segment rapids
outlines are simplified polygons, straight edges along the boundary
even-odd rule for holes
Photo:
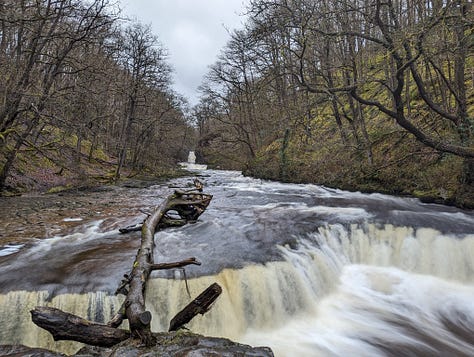
[[[217,336],[225,336],[240,342],[271,347],[277,356],[327,356],[474,355],[474,213],[440,205],[422,203],[415,199],[341,191],[314,185],[299,185],[265,181],[244,177],[238,172],[208,170],[200,173],[206,191],[214,195],[213,201],[197,223],[177,229],[170,229],[156,234],[155,262],[172,261],[194,256],[204,264],[200,267],[190,266],[185,270],[193,298],[214,280],[223,287],[223,293],[209,313],[194,319],[188,327],[195,332]],[[22,202],[18,211],[25,221],[51,222],[57,218],[54,230],[33,230],[25,224],[10,231],[23,233],[9,236],[9,229],[0,230],[0,339],[0,344],[19,343],[70,352],[77,350],[79,344],[67,342],[56,343],[43,331],[30,322],[29,310],[37,305],[49,305],[98,321],[107,321],[124,299],[112,295],[121,278],[130,268],[139,243],[139,234],[118,235],[115,228],[143,220],[137,208],[155,205],[176,186],[187,185],[189,177],[145,188],[121,188],[73,196],[51,196],[51,206],[44,197],[37,197],[47,209],[42,212],[31,208],[36,201]],[[157,331],[167,330],[170,318],[189,302],[181,270],[153,273],[147,292],[147,306],[153,314],[152,329]],[[59,201],[77,202],[78,210],[54,205]],[[10,224],[8,215],[1,213],[0,222]],[[6,201],[0,202],[5,213]],[[103,202],[117,202],[108,206]]]

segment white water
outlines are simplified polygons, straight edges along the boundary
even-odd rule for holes
[[[445,236],[434,230],[422,229],[415,232],[409,228],[386,226],[381,230],[370,224],[366,231],[353,225],[349,231],[341,226],[332,226],[301,240],[299,249],[280,247],[286,261],[250,266],[240,270],[226,270],[214,277],[194,279],[189,283],[195,295],[216,280],[225,290],[209,314],[190,323],[190,329],[206,334],[229,337],[253,345],[269,345],[278,356],[379,356],[384,353],[372,344],[381,343],[393,344],[392,350],[408,345],[430,354],[437,353],[426,344],[427,338],[439,341],[441,348],[469,355],[474,355],[474,340],[466,341],[450,332],[442,322],[443,317],[457,325],[461,317],[470,331],[474,331],[474,235],[459,239]],[[158,308],[153,314],[161,318],[152,323],[155,330],[166,330],[170,319],[189,300],[183,296],[184,283],[176,280],[154,279],[150,285],[148,306],[153,305]],[[163,291],[169,292],[164,299],[156,298]],[[167,314],[159,313],[163,307]]]
[[[193,171],[207,170],[207,165],[200,164],[196,164],[196,156],[194,151],[190,151],[188,155],[188,157],[187,162],[183,162],[179,163],[180,165],[181,166],[188,170]]]
[[[0,256],[5,256],[16,253],[17,252],[25,245],[22,244],[7,244],[7,245],[0,247]]]
[[[271,347],[277,356],[384,356],[384,350],[377,347],[379,343],[395,355],[407,355],[403,351],[409,351],[414,355],[474,355],[474,346],[471,338],[467,341],[465,336],[461,338],[447,329],[442,321],[443,317],[456,324],[465,322],[471,332],[474,325],[473,288],[422,275],[411,274],[395,268],[384,268],[362,265],[349,265],[344,268],[335,290],[317,304],[312,312],[298,316],[279,328],[263,331],[259,329],[249,329],[242,340],[250,344],[257,344],[263,341]],[[431,347],[428,341],[438,341],[442,348],[452,353],[446,354],[437,346]]]
[[[120,308],[123,298],[118,298],[101,292],[82,294],[62,294],[50,299],[47,291],[36,291],[32,292],[24,291],[14,291],[6,294],[0,294],[0,301],[0,340],[2,344],[22,344],[33,347],[40,347],[48,349],[55,350],[70,354],[75,352],[83,345],[76,342],[63,341],[55,342],[47,331],[37,327],[32,323],[31,318],[30,311],[37,306],[48,306],[55,307],[90,320],[100,322],[106,322],[110,320],[114,312]]]
[[[364,227],[353,225],[348,229],[341,225],[329,226],[307,236],[298,238],[298,247],[293,249],[287,246],[280,246],[284,261],[255,265],[250,265],[242,269],[225,269],[217,275],[190,279],[189,284],[192,296],[196,296],[214,281],[223,286],[223,293],[209,313],[193,320],[188,326],[192,331],[210,335],[227,337],[249,344],[270,346],[277,356],[382,356],[384,351],[376,347],[377,341],[396,351],[401,346],[410,346],[411,350],[419,348],[426,353],[437,354],[426,342],[427,338],[439,341],[443,347],[460,354],[474,355],[473,341],[464,339],[449,331],[442,321],[443,317],[459,326],[461,318],[470,331],[474,331],[474,234],[460,239],[443,235],[435,230],[387,226],[379,228],[371,224]],[[55,306],[69,312],[97,321],[107,321],[120,305],[121,299],[100,293],[59,295],[48,302],[46,292],[20,292],[0,295],[0,325],[9,327],[13,335],[3,336],[2,340],[73,352],[79,344],[54,343],[50,337],[31,323],[28,311],[37,305]],[[167,330],[170,319],[190,301],[185,292],[185,285],[178,270],[175,279],[151,279],[147,294],[147,307],[153,313],[152,329],[156,331]]]
[[[187,162],[191,164],[195,164],[196,162],[195,163],[196,159],[196,156],[194,151],[190,151],[188,155],[188,158]]]
[[[208,178],[207,184],[215,198],[198,224],[159,233],[156,258],[171,260],[196,255],[207,266],[212,265],[217,274],[188,280],[193,298],[213,282],[218,282],[224,291],[209,313],[194,319],[188,326],[194,332],[231,338],[248,344],[270,346],[277,356],[400,356],[407,355],[474,356],[474,227],[473,214],[439,206],[422,205],[418,201],[375,194],[367,195],[328,189],[312,185],[296,185],[265,182],[226,172],[224,179]],[[31,323],[29,310],[38,305],[54,306],[92,320],[107,321],[124,300],[101,292],[82,294],[63,294],[50,299],[47,292],[12,291],[0,297],[0,343],[18,343],[55,349],[70,353],[78,348],[78,344],[54,343],[48,334]],[[26,257],[36,258],[43,251],[50,254],[44,264],[51,264],[54,250],[66,255],[89,248],[98,254],[83,256],[81,275],[72,268],[69,274],[75,273],[67,283],[81,286],[90,274],[99,275],[110,256],[100,260],[112,248],[124,243],[111,233],[98,232],[100,222],[84,226],[83,232],[42,241],[25,253]],[[147,307],[153,314],[152,328],[155,332],[167,330],[170,319],[190,301],[180,271],[175,271],[175,279],[152,278],[147,291]],[[115,285],[115,276],[106,285],[100,277],[99,286]],[[60,266],[69,267],[66,259]],[[238,270],[227,266],[244,266]],[[122,273],[120,265],[114,272]]]

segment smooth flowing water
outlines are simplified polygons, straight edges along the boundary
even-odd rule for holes
[[[214,281],[223,286],[223,293],[209,313],[193,320],[188,326],[193,332],[226,337],[249,344],[270,346],[277,356],[327,356],[474,355],[474,212],[432,204],[424,204],[415,199],[340,191],[313,185],[300,185],[263,181],[244,177],[237,172],[207,170],[200,178],[214,198],[209,207],[196,224],[156,233],[155,262],[173,261],[194,256],[204,264],[185,269],[193,298]],[[129,271],[139,243],[139,234],[118,235],[115,228],[140,221],[144,217],[137,209],[151,207],[173,190],[166,185],[158,185],[147,188],[122,188],[76,196],[30,199],[29,203],[10,200],[12,208],[1,213],[4,224],[15,209],[25,221],[42,222],[46,226],[56,219],[55,230],[36,230],[20,224],[2,232],[0,254],[0,344],[20,343],[71,352],[78,348],[77,344],[53,342],[49,335],[30,322],[29,310],[37,305],[54,306],[96,321],[106,321],[119,307],[124,298],[111,295],[124,273]],[[147,293],[147,306],[153,314],[152,327],[155,331],[167,330],[170,318],[189,302],[181,270],[153,274]],[[50,200],[55,205],[47,209],[30,210],[30,205],[38,201],[46,208]],[[78,209],[74,211],[56,204],[62,201],[75,202]],[[172,186],[185,186],[191,178],[171,181]]]

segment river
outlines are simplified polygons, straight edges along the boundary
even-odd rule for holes
[[[277,356],[329,356],[474,355],[474,213],[447,206],[420,203],[417,199],[342,191],[309,184],[288,184],[243,177],[239,172],[206,170],[199,173],[207,192],[215,195],[209,207],[197,223],[156,233],[155,262],[170,262],[194,256],[204,264],[185,268],[190,291],[193,298],[212,282],[218,282],[223,288],[223,293],[210,312],[193,320],[188,326],[193,332],[226,337],[248,344],[270,346]],[[31,324],[29,310],[38,305],[54,306],[92,320],[107,321],[119,307],[124,298],[112,295],[123,275],[130,270],[140,239],[139,232],[122,235],[116,229],[144,219],[140,209],[155,206],[176,187],[188,186],[192,178],[179,178],[168,183],[142,187],[111,187],[88,192],[0,199],[0,327],[0,344],[22,343],[71,353],[78,349],[79,343],[53,342],[48,333]],[[153,273],[147,292],[147,308],[153,313],[152,330],[167,330],[170,318],[189,302],[181,270]]]

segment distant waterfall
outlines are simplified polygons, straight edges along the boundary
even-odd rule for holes
[[[195,151],[189,151],[187,162],[183,162],[179,163],[180,165],[181,166],[189,170],[206,170],[208,165],[196,164],[196,158]]]
[[[308,356],[349,355],[362,356],[403,355],[406,350],[429,354],[444,350],[447,355],[474,355],[474,234],[460,238],[444,235],[433,229],[414,229],[409,227],[379,226],[372,224],[346,226],[336,224],[320,228],[317,232],[296,238],[296,245],[279,247],[284,260],[258,265],[249,265],[241,269],[225,269],[216,275],[190,279],[189,284],[193,298],[214,281],[223,286],[223,293],[209,312],[203,316],[199,315],[188,326],[193,332],[226,337],[255,345],[270,345],[278,356]],[[87,318],[105,321],[119,308],[121,299],[101,293],[57,296],[48,302],[46,292],[21,292],[0,295],[0,319],[2,340],[57,349],[68,352],[77,349],[77,344],[54,343],[48,334],[31,323],[28,311],[36,305],[54,306]],[[153,313],[152,330],[166,331],[171,318],[191,300],[186,293],[185,284],[177,270],[175,279],[154,278],[150,280],[147,292],[147,307]]]
[[[190,151],[188,155],[188,160],[186,161],[190,164],[195,164],[196,162],[195,163],[196,159],[196,156],[194,151]]]

